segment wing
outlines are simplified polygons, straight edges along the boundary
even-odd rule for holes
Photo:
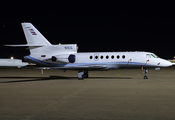
[[[40,67],[35,69],[58,69],[71,70],[81,70],[88,69],[86,70],[91,69],[103,69],[107,67],[106,65],[91,65],[87,66],[71,66],[57,67]]]

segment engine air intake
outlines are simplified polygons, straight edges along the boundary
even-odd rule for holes
[[[72,55],[69,55],[68,59],[70,63],[74,63],[75,61],[75,55],[71,54]]]
[[[58,59],[54,56],[51,57],[53,58],[51,58],[53,62],[56,62],[57,60]]]

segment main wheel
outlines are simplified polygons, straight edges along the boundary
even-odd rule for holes
[[[89,77],[88,73],[89,72],[85,70],[84,73],[84,78],[88,78]]]
[[[84,75],[80,76],[82,77],[78,77],[78,80],[83,80],[84,79]]]
[[[89,77],[88,74],[84,74],[84,78],[88,78]]]
[[[148,77],[146,76],[144,76],[144,79],[148,79]]]

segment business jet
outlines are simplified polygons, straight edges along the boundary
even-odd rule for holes
[[[3,58],[5,59],[0,59],[0,67],[18,67],[19,68],[27,66],[29,64],[26,62],[22,62],[22,60],[18,59],[7,59]]]
[[[77,52],[78,50],[77,44],[64,44],[52,45],[34,26],[30,23],[22,23],[22,27],[26,38],[27,44],[15,45],[5,45],[7,46],[18,47],[25,46],[29,47],[30,53],[30,55],[24,57],[24,60],[30,62],[37,64],[47,66],[45,67],[41,67],[37,69],[54,69],[73,70],[77,70],[78,72],[78,79],[82,80],[80,79],[88,78],[88,71],[92,70],[96,71],[111,70],[126,68],[140,68],[145,71],[144,72],[144,79],[148,79],[147,74],[149,68],[154,68],[158,70],[162,67],[167,67],[172,66],[172,63],[159,57],[153,53],[149,52],[80,52],[82,53]]]

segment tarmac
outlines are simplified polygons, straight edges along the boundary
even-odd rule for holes
[[[39,70],[30,67],[21,69],[13,68],[0,68],[0,120],[81,120],[145,120],[175,120],[175,67],[166,68],[156,71],[154,69],[150,69],[148,73],[148,79],[143,79],[142,69],[125,69],[109,71],[89,71],[89,78],[82,80],[77,80],[77,71],[68,71],[64,72],[60,70],[45,70],[43,75]]]

